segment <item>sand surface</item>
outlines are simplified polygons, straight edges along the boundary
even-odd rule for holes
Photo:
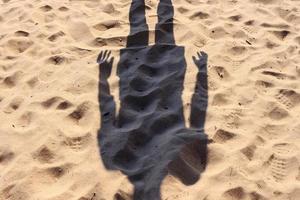
[[[117,170],[110,170],[105,167],[100,156],[97,136],[101,119],[98,98],[99,68],[97,58],[101,50],[111,50],[115,60],[112,74],[109,78],[110,89],[116,100],[119,96],[119,78],[116,74],[120,51],[125,45],[129,30],[128,15],[131,0],[110,1],[98,0],[21,0],[1,0],[0,5],[0,195],[0,200],[132,200],[133,187],[126,175]],[[185,47],[186,70],[182,98],[184,115],[188,124],[191,99],[194,92],[197,71],[192,58],[201,50],[208,55],[207,70],[208,80],[208,106],[206,114],[205,132],[209,139],[206,169],[196,183],[188,186],[170,173],[164,178],[161,188],[161,200],[168,200],[296,200],[300,199],[300,13],[300,0],[172,0],[175,11],[174,26],[176,44]],[[154,44],[154,31],[157,18],[156,12],[158,0],[146,0],[147,8],[147,21],[150,31],[149,43]],[[117,101],[117,108],[121,107]]]

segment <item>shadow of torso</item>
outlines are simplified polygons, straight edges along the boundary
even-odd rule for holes
[[[199,174],[196,169],[186,169],[185,163],[180,155],[186,145],[197,145],[205,140],[202,130],[194,130],[186,128],[183,111],[182,95],[186,68],[186,63],[184,53],[184,47],[180,46],[164,44],[157,44],[150,46],[125,48],[120,50],[120,58],[117,68],[117,73],[120,79],[119,85],[120,89],[120,109],[114,123],[109,125],[102,124],[99,135],[100,141],[102,159],[106,167],[113,170],[119,170],[126,174],[135,187],[134,199],[153,200],[160,199],[160,187],[161,183],[168,171],[178,176],[181,180],[187,184],[191,184],[198,180]],[[198,161],[191,156],[190,160],[195,166],[199,166]],[[183,151],[197,151],[191,153],[198,154],[201,150],[194,148]]]

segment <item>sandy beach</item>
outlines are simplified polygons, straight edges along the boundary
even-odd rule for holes
[[[100,72],[97,60],[101,51],[109,50],[114,59],[111,74],[106,80],[116,104],[116,113],[122,106],[120,88],[120,83],[126,79],[126,75],[120,76],[119,64],[123,58],[119,51],[128,45],[128,35],[130,31],[129,14],[131,0],[51,0],[1,0],[0,8],[0,200],[132,200],[136,181],[129,180],[129,175],[133,170],[131,165],[125,163],[127,158],[112,161],[119,170],[109,169],[101,156],[99,141],[99,132],[104,115],[100,110],[99,93],[101,89]],[[300,200],[300,0],[173,0],[174,14],[173,24],[175,44],[182,47],[184,51],[175,50],[171,55],[183,54],[186,70],[179,76],[183,75],[181,91],[182,105],[175,104],[165,108],[175,113],[178,105],[182,110],[182,126],[189,126],[193,110],[193,98],[200,68],[195,66],[193,58],[198,52],[203,52],[200,56],[206,55],[207,91],[204,131],[208,139],[205,169],[196,168],[197,159],[189,154],[194,149],[184,151],[182,159],[190,160],[193,164],[189,166],[200,176],[191,184],[187,184],[190,175],[185,174],[186,178],[181,179],[176,175],[186,168],[174,162],[164,177],[160,187],[161,200]],[[145,0],[146,19],[149,30],[149,46],[155,46],[155,32],[158,17],[157,12],[159,0]],[[139,152],[150,151],[157,155],[153,149],[156,144],[149,143],[147,147]],[[149,83],[140,81],[135,86],[139,91],[144,89],[141,85]],[[150,76],[155,76],[156,71],[145,71]],[[162,59],[171,56],[166,53],[161,53]],[[154,139],[161,141],[165,137],[159,136]],[[158,125],[151,129],[160,129],[162,125]],[[156,81],[161,80],[158,73]],[[158,86],[155,91],[162,90]],[[169,118],[163,122],[171,122]]]

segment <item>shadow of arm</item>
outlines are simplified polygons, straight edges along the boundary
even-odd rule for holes
[[[116,107],[114,99],[110,92],[110,86],[109,88],[108,78],[110,77],[112,69],[113,63],[114,58],[110,56],[111,52],[106,51],[102,51],[99,55],[97,61],[99,65],[99,90],[98,99],[100,107],[101,117],[101,128],[107,127],[111,127],[114,124],[115,120],[115,111]]]
[[[208,103],[208,99],[207,68],[207,62],[208,56],[205,52],[203,52],[197,53],[198,57],[199,58],[197,58],[193,56],[193,60],[198,69],[196,84],[193,96],[192,97],[191,106],[190,123],[190,127],[192,128],[201,129],[199,128],[204,128],[206,113]]]

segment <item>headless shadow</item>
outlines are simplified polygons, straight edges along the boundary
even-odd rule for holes
[[[173,29],[173,19],[174,11],[171,0],[160,0],[158,8],[158,22],[156,26],[154,45],[148,45],[149,34],[145,16],[145,4],[143,0],[133,0],[130,9],[130,33],[127,39],[127,47],[120,50],[120,58],[117,68],[117,74],[120,78],[119,85],[120,109],[116,117],[116,106],[107,81],[111,74],[113,59],[108,51],[101,52],[97,61],[100,67],[99,80],[99,102],[101,114],[101,125],[98,135],[101,157],[106,168],[110,170],[119,170],[127,176],[134,186],[133,200],[160,200],[160,186],[165,176],[169,173],[176,177],[184,184],[191,185],[198,181],[202,172],[205,168],[207,156],[207,138],[204,132],[204,128],[208,97],[207,90],[207,54],[200,52],[192,59],[198,69],[196,86],[191,102],[190,127],[186,127],[183,111],[182,95],[186,65],[184,54],[184,47],[175,45]]]

